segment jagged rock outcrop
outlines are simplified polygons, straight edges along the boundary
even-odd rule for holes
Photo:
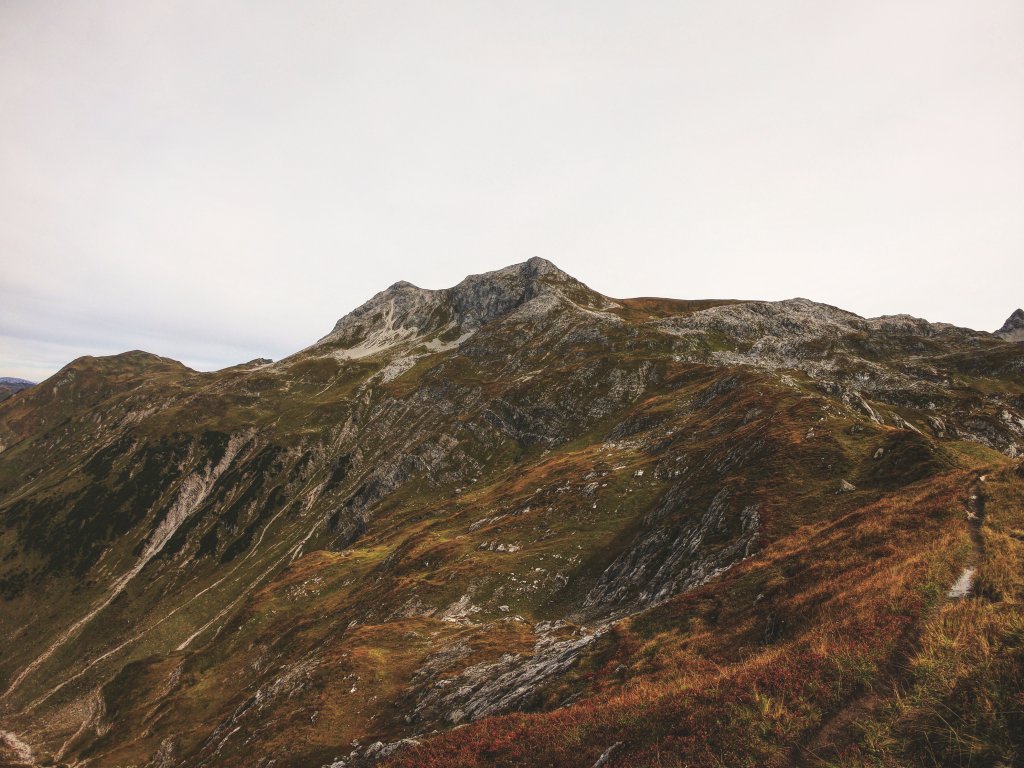
[[[1001,328],[995,332],[995,335],[1008,341],[1015,342],[1024,342],[1024,309],[1016,309],[1009,317]]]
[[[424,345],[428,350],[440,351],[458,345],[486,324],[524,308],[540,309],[558,301],[575,302],[587,309],[603,309],[614,305],[544,259],[535,257],[523,263],[483,275],[471,275],[453,288],[437,290],[423,289],[404,281],[396,283],[338,321],[333,331],[319,341],[315,347],[332,349],[334,354],[346,359],[356,359],[392,350],[397,346]]]
[[[11,768],[30,768],[35,765],[34,755],[31,748],[15,734],[5,731],[0,731],[0,765]]]

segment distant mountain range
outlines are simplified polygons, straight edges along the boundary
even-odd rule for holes
[[[4,377],[0,377],[0,402],[14,394],[30,387],[35,386],[35,383],[20,378]]]
[[[202,373],[144,351],[78,359],[0,408],[0,765],[181,768],[354,768],[358,766],[849,766],[1020,765],[1024,759],[1024,469],[1024,346],[1018,343],[1024,312],[994,335],[902,315],[869,319],[814,301],[619,299],[599,294],[544,259],[532,259],[437,292],[398,282],[343,318],[320,340],[290,357]]]

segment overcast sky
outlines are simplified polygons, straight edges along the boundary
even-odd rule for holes
[[[336,319],[397,279],[436,289],[473,274],[541,255],[605,294],[781,299],[801,295],[870,316],[900,312],[992,331],[1024,300],[1024,7],[1020,0],[600,2],[388,2],[2,0],[0,21],[0,374],[42,379],[76,356],[143,348],[205,370],[295,351],[327,333]]]

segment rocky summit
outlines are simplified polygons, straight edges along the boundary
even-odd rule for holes
[[[207,374],[143,351],[81,359],[0,404],[0,766],[347,768],[354,766],[804,766],[1017,765],[1024,761],[1024,475],[1024,353],[1021,311],[995,335],[899,315],[870,319],[805,299],[779,301],[608,299],[541,258],[434,291],[398,282],[343,318],[320,341],[276,363],[264,359]]]
[[[1024,342],[1024,309],[1017,309],[1007,320],[1001,328],[995,334],[1005,340],[1016,342]]]

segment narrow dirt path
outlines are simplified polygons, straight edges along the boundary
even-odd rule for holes
[[[912,624],[905,629],[897,644],[899,648],[882,669],[880,678],[876,686],[864,690],[850,699],[848,703],[824,719],[818,730],[811,733],[793,747],[791,761],[792,765],[802,768],[823,764],[826,757],[834,757],[837,741],[844,731],[858,721],[867,718],[884,700],[884,693],[879,693],[885,684],[895,684],[902,670],[906,669],[919,643],[920,629]]]
[[[878,693],[887,684],[895,685],[902,671],[906,669],[920,642],[920,627],[912,625],[905,630],[897,645],[899,649],[881,671],[880,678],[874,689],[865,690],[840,709],[824,719],[817,730],[809,734],[793,747],[791,761],[793,765],[802,768],[823,764],[826,757],[834,757],[834,749],[837,740],[848,727],[867,717],[884,702],[884,694]],[[984,484],[991,469],[977,470],[970,485],[966,504],[967,520],[972,546],[972,552],[968,563],[946,595],[953,601],[972,595],[975,575],[984,555],[985,545],[982,529],[985,513],[985,499]]]
[[[985,507],[986,495],[984,489],[984,484],[990,471],[986,469],[978,471],[971,485],[967,502],[967,522],[972,544],[972,556],[961,572],[956,582],[952,585],[947,594],[950,599],[958,600],[967,597],[973,593],[976,572],[983,558],[985,550],[985,545],[982,527],[985,515]]]

